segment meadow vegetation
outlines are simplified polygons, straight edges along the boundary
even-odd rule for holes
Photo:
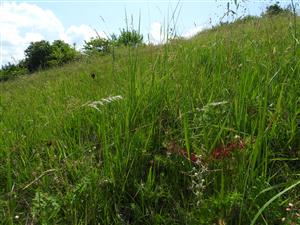
[[[298,17],[295,24],[292,15],[279,14],[271,17],[252,18],[218,26],[200,33],[191,39],[172,41],[164,45],[115,48],[113,54],[97,55],[82,58],[78,61],[0,83],[0,220],[2,224],[213,224],[300,224],[300,80],[299,47],[298,37],[300,21]]]

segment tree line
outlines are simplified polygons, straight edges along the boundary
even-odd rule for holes
[[[122,29],[119,36],[112,34],[108,39],[100,37],[97,33],[97,37],[85,42],[82,51],[76,51],[75,46],[71,46],[67,43],[61,40],[56,40],[51,43],[49,41],[43,40],[35,42],[31,42],[24,52],[25,56],[25,59],[19,61],[17,64],[9,63],[3,66],[0,71],[0,81],[4,81],[17,76],[34,72],[57,66],[61,66],[67,63],[75,60],[80,58],[80,56],[85,55],[97,54],[104,55],[110,53],[113,47],[122,46],[135,46],[143,44],[143,36],[137,31],[133,29],[130,30],[126,29]]]

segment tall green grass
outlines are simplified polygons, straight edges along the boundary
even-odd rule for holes
[[[94,57],[86,58],[79,62],[1,83],[0,104],[0,220],[2,224],[251,224],[274,224],[299,222],[300,194],[299,184],[300,112],[300,86],[298,58],[300,52],[294,45],[292,18],[279,16],[237,22],[208,30],[189,40],[175,40],[163,46],[115,49],[113,56]],[[216,151],[238,141],[244,144],[243,148],[236,148],[229,154],[223,157],[215,157]],[[197,163],[189,160],[195,153],[198,158]],[[285,210],[289,203],[293,204],[292,210]],[[90,73],[96,73],[95,79],[91,79]]]

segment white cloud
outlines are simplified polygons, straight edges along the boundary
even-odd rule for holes
[[[9,24],[15,26],[19,28],[23,27],[25,28],[29,26],[36,28],[37,30],[44,29],[50,31],[54,30],[58,32],[62,32],[64,28],[62,24],[59,20],[53,13],[53,12],[49,10],[45,10],[33,4],[23,3],[18,4],[13,2],[14,3],[4,3],[1,9],[2,18],[1,19],[1,23]]]
[[[162,44],[166,42],[166,40],[167,36],[164,28],[160,22],[153,22],[151,25],[149,35],[150,39],[150,43],[157,44]],[[204,25],[202,26],[196,26],[192,28],[189,29],[181,35],[182,37],[187,39],[192,37],[194,36],[209,26]]]
[[[3,42],[7,42],[11,44],[15,44],[18,45],[22,43],[22,39],[19,33],[19,30],[15,27],[3,26],[5,25],[0,24],[1,39]],[[1,11],[0,13],[1,15]],[[1,21],[1,17],[0,19]]]
[[[40,41],[46,38],[42,35],[42,34],[34,32],[28,32],[30,33],[26,33],[25,36],[25,41],[28,42],[33,42]]]
[[[84,40],[88,40],[92,38],[93,37],[97,36],[96,31],[90,27],[86,25],[83,24],[79,26],[75,26],[73,25],[71,26],[59,37],[63,40],[71,44],[76,43],[79,48],[81,48],[84,43]],[[107,37],[104,32],[99,32],[101,33],[98,33],[101,38],[107,38]]]
[[[96,34],[94,30],[88,26],[83,24],[78,26],[74,25],[71,26],[66,29],[62,23],[51,10],[44,9],[34,4],[25,3],[5,2],[0,8],[0,16],[1,48],[1,59],[0,66],[12,61],[12,57],[17,60],[24,58],[24,51],[31,42],[37,41],[45,39],[51,41],[58,39],[61,39],[70,44],[76,43],[78,47],[82,47],[84,41],[96,36]],[[100,33],[100,36],[105,37],[103,33]]]
[[[190,38],[194,36],[205,29],[205,26],[197,26],[195,27],[194,27],[190,29],[182,35],[184,38]]]
[[[151,25],[149,34],[150,38],[150,43],[156,44],[160,44],[165,42],[165,38],[164,31],[163,27],[160,22],[153,22]]]

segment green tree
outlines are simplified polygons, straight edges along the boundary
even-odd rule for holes
[[[110,41],[106,39],[99,37],[95,38],[92,38],[89,42],[85,41],[85,43],[83,47],[85,53],[87,54],[96,53],[96,52],[101,53],[106,53],[110,52]]]
[[[122,28],[121,33],[117,40],[118,44],[122,44],[126,46],[136,46],[140,44],[142,44],[143,38],[144,37],[135,30],[134,29],[130,30],[127,30],[123,29]]]
[[[51,44],[47,41],[44,40],[36,42],[31,42],[29,46],[25,51],[25,64],[29,72],[33,72],[39,69],[44,69],[53,66],[61,65],[72,60],[76,57],[77,53],[75,49],[68,44],[61,40],[56,40]]]
[[[292,13],[291,10],[290,11],[287,7],[286,9],[281,7],[279,4],[279,2],[278,2],[275,4],[271,5],[267,7],[265,12],[264,15],[268,16],[272,16],[284,13],[288,13],[286,14]]]
[[[51,51],[49,65],[52,66],[58,65],[62,65],[72,60],[76,57],[77,53],[75,49],[73,48],[68,44],[61,40],[56,40],[52,43],[51,47]]]
[[[39,69],[43,69],[49,67],[49,61],[51,53],[51,46],[49,42],[44,40],[36,42],[31,42],[29,46],[25,51],[25,62],[27,69],[31,72],[33,72]]]
[[[15,64],[9,63],[5,65],[3,65],[0,71],[0,81],[8,80],[8,79],[21,75],[23,75],[29,72],[27,71],[24,60],[22,60],[17,64]]]

